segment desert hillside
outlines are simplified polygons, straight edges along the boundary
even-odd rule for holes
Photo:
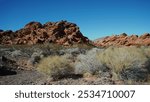
[[[25,25],[25,27],[19,30],[15,31],[8,30],[6,31],[0,30],[0,84],[17,85],[32,85],[51,85],[55,84],[60,85],[89,85],[124,84],[150,84],[150,35],[149,33],[138,36],[136,35],[128,36],[124,33],[120,35],[108,36],[97,40],[92,42],[80,32],[79,28],[76,24],[65,21],[58,22],[49,22],[43,25],[38,22],[31,22]]]

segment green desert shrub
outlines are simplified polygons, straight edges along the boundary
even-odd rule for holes
[[[73,68],[68,61],[69,60],[65,58],[67,57],[61,56],[48,56],[50,57],[43,58],[39,63],[37,66],[37,70],[40,72],[42,72],[46,74],[54,79],[57,79],[68,75],[72,73],[73,73]]]
[[[118,76],[121,77],[121,73],[123,73],[122,75],[126,76],[127,78],[125,79],[130,79],[134,78],[135,79],[139,77],[140,75],[140,73],[144,73],[145,75],[143,76],[147,76],[147,71],[148,67],[149,67],[147,63],[149,63],[148,60],[147,56],[146,56],[144,51],[140,48],[134,47],[110,47],[106,49],[102,52],[97,53],[97,58],[100,62],[104,64],[108,67],[112,69],[113,76],[116,76],[118,79]],[[132,69],[137,69],[135,70]],[[131,77],[128,77],[129,76]]]
[[[83,75],[88,73],[92,75],[96,75],[101,73],[102,72],[106,72],[107,69],[104,64],[103,64],[99,61],[97,59],[96,54],[97,52],[101,52],[103,50],[101,49],[93,48],[93,49],[89,51],[85,54],[80,54],[77,58],[76,62],[75,63],[75,73],[78,74],[83,74]]]

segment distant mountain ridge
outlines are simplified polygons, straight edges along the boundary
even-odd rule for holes
[[[0,31],[0,44],[9,44],[7,45],[16,44],[27,44],[31,45],[41,43],[52,43],[64,45],[80,44],[85,43],[89,43],[89,39],[83,35],[80,31],[78,26],[76,24],[65,21],[55,22],[48,22],[42,25],[40,22],[36,22],[34,21],[25,25],[25,27],[21,29],[14,32],[10,30],[5,31],[1,30]]]

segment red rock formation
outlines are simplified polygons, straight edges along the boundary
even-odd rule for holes
[[[14,32],[10,31],[0,31],[0,44],[31,44],[29,45],[40,43],[53,43],[65,45],[69,45],[77,43],[89,43],[89,39],[88,38],[83,36],[79,29],[79,28],[76,24],[65,21],[60,21],[62,22],[49,22],[43,25],[41,23],[37,22],[31,22],[25,25],[25,27],[19,30]]]
[[[124,33],[120,35],[118,35],[108,36],[102,39],[101,39],[94,41],[94,45],[103,47],[114,46],[150,46],[150,34],[148,33],[142,35],[138,37],[137,35],[126,36],[128,35]]]

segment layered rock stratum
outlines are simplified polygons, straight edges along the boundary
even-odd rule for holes
[[[78,26],[76,24],[65,21],[55,22],[48,22],[42,25],[40,22],[34,22],[34,21],[25,25],[25,27],[21,29],[14,32],[10,30],[5,31],[1,30],[0,31],[0,44],[6,44],[10,45],[15,44],[26,44],[30,45],[44,43],[52,43],[64,45],[69,45],[83,43],[89,43],[89,39],[83,35],[80,31]]]

